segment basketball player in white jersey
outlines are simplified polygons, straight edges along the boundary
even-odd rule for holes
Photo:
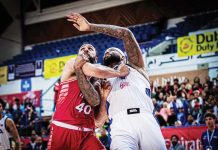
[[[12,149],[10,141],[11,136],[14,139],[16,144],[15,149],[17,150],[21,150],[21,144],[19,135],[15,125],[13,121],[13,120],[10,119],[3,115],[3,111],[5,107],[5,103],[1,98],[0,101],[0,150],[10,150]]]
[[[125,49],[127,53],[128,63],[129,68],[130,72],[125,78],[116,78],[110,79],[110,85],[106,84],[102,87],[108,87],[103,90],[103,98],[107,97],[108,107],[108,114],[111,121],[111,138],[112,140],[110,149],[115,150],[166,150],[164,139],[161,132],[160,128],[153,115],[153,111],[154,107],[152,103],[151,96],[149,79],[145,69],[144,63],[140,48],[134,36],[130,30],[126,28],[110,25],[106,25],[89,23],[84,17],[77,13],[72,13],[67,16],[69,21],[73,22],[74,27],[75,27],[80,31],[93,31],[98,32],[112,36],[123,40]],[[113,68],[117,68],[122,62],[127,63],[125,56],[123,52],[117,48],[112,48],[107,49],[104,55],[104,63],[105,65]]]

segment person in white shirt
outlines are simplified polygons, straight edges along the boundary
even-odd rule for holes
[[[11,149],[11,145],[10,140],[11,137],[15,140],[16,146],[15,148],[18,150],[18,149],[21,150],[21,144],[19,135],[13,120],[9,118],[5,115],[4,116],[3,111],[4,109],[6,104],[5,103],[1,98],[0,101],[0,149],[3,150],[7,150]]]
[[[154,106],[153,106],[151,98],[151,94],[149,78],[146,72],[144,63],[141,51],[139,45],[136,40],[134,36],[130,30],[126,28],[110,25],[97,24],[89,23],[81,14],[71,12],[68,16],[68,21],[72,22],[74,27],[75,27],[80,31],[93,31],[98,32],[112,36],[123,40],[125,49],[127,53],[128,63],[124,54],[120,49],[113,47],[110,48],[105,51],[103,60],[105,65],[115,69],[121,64],[127,63],[129,69],[129,73],[126,77],[116,78],[109,79],[110,83],[106,82],[101,86],[103,87],[102,94],[102,100],[107,98],[109,119],[112,121],[110,126],[111,130],[111,140],[112,138],[110,149],[115,150],[147,150],[145,149],[154,150],[166,150],[165,142],[163,137],[159,126],[153,115]],[[101,114],[103,115],[106,111],[105,109]]]

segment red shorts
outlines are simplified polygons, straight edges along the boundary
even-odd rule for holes
[[[105,148],[95,135],[93,131],[82,131],[74,130],[58,126],[54,124],[52,124],[51,128],[50,135],[48,143],[48,150],[105,150]]]

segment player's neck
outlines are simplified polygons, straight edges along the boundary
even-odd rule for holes
[[[120,62],[116,63],[112,63],[108,66],[115,69],[117,69],[117,67],[122,63]]]

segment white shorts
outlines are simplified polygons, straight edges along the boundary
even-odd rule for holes
[[[164,139],[159,126],[156,120],[152,114],[147,112],[142,112],[135,114],[127,114],[127,112],[121,112],[113,116],[111,126],[110,125],[111,131],[111,150],[166,150],[166,147]]]

